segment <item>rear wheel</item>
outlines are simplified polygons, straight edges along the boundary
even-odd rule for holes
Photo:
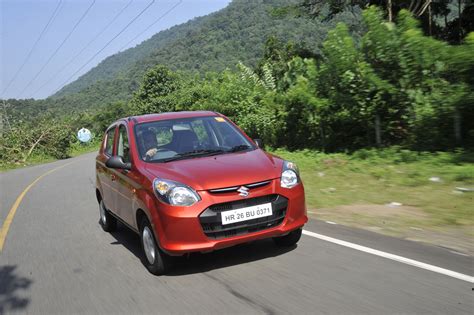
[[[113,217],[107,209],[103,201],[102,199],[99,204],[100,219],[99,222],[105,232],[112,232],[116,230],[117,225],[117,221],[115,217]]]
[[[273,240],[278,246],[287,247],[293,246],[300,240],[302,233],[302,228],[298,228],[300,229],[295,230],[284,236],[278,237],[273,238]]]
[[[157,245],[153,232],[151,225],[147,219],[143,218],[140,225],[140,238],[144,255],[143,262],[149,272],[155,275],[162,275],[166,273],[171,268],[172,262],[172,257],[163,252]]]

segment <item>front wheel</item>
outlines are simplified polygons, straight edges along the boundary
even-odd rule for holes
[[[293,246],[300,240],[302,233],[302,228],[298,228],[300,229],[295,230],[284,236],[278,237],[273,238],[273,240],[278,246],[287,247]]]
[[[116,218],[111,215],[107,209],[103,201],[102,199],[99,204],[100,219],[99,222],[105,232],[112,232],[116,230],[117,225],[117,221]]]
[[[140,227],[140,238],[144,255],[143,262],[149,272],[155,275],[162,275],[166,273],[170,268],[172,264],[172,257],[163,252],[157,245],[153,232],[151,225],[145,217],[141,222]]]

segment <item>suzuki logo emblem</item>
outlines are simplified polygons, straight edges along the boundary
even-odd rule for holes
[[[236,191],[238,191],[240,196],[245,197],[247,197],[249,194],[249,189],[247,187],[243,186],[242,186]]]

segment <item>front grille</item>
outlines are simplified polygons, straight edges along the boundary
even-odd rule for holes
[[[287,210],[288,200],[282,196],[274,194],[260,197],[245,199],[213,205],[206,209],[199,217],[201,225],[206,236],[213,239],[217,239],[235,236],[260,231],[277,226],[283,222]],[[272,203],[272,215],[265,217],[224,225],[222,225],[221,217],[220,213],[224,211],[233,210],[257,205],[267,203]]]
[[[234,192],[238,190],[239,188],[243,186],[249,189],[252,189],[262,187],[267,185],[271,183],[271,180],[267,180],[265,181],[248,184],[237,186],[228,187],[222,188],[212,189],[208,191],[214,194],[223,193]]]

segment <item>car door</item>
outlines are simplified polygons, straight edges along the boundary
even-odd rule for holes
[[[114,186],[115,175],[112,169],[105,166],[107,159],[114,155],[114,146],[116,135],[116,126],[112,126],[107,130],[106,135],[105,144],[102,156],[100,156],[97,165],[97,175],[101,185],[102,191],[102,198],[106,208],[115,213],[116,205],[116,194]]]
[[[116,198],[116,206],[119,217],[128,224],[133,226],[134,220],[133,202],[137,185],[137,172],[134,170],[131,152],[130,153],[129,134],[126,125],[123,123],[118,126],[117,142],[116,155],[121,156],[125,163],[132,163],[132,170],[122,170],[118,169],[114,170],[116,175],[116,179],[114,184],[117,191]]]

